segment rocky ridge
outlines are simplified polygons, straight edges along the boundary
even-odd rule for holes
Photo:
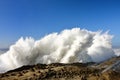
[[[77,63],[65,64],[59,63],[45,64],[41,64],[31,65],[23,66],[17,69],[9,71],[5,73],[1,73],[0,76],[0,80],[120,80],[120,67],[117,68],[117,70],[110,69],[104,72],[101,71],[105,70],[108,67],[114,64],[115,62],[120,60],[120,57],[116,57],[112,58],[106,61],[99,63],[89,62],[91,63]]]

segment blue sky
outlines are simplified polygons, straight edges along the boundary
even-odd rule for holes
[[[32,36],[33,38],[38,39],[49,33],[54,32],[59,32],[64,29],[70,29],[74,27],[86,28],[86,29],[94,31],[100,30],[107,31],[105,30],[110,30],[110,34],[114,35],[113,41],[113,45],[118,46],[120,46],[120,1],[118,0],[0,0],[0,48],[9,46],[10,45],[17,41],[21,36],[26,37]]]

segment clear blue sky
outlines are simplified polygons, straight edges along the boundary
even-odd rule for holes
[[[58,32],[64,29],[69,28],[67,29],[74,27],[86,28],[86,29],[94,31],[100,30],[107,31],[105,30],[110,30],[110,34],[114,35],[113,44],[116,45],[120,46],[120,1],[118,0],[0,0],[0,48],[8,46],[16,41],[22,36],[24,37],[28,36],[32,36],[33,38],[38,39],[49,33],[54,32]]]

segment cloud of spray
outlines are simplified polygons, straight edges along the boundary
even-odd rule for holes
[[[78,28],[74,28],[70,30],[63,30],[62,32],[58,33],[53,33],[46,36],[41,39],[36,41],[32,38],[24,38],[26,39],[21,38],[13,45],[10,48],[7,52],[1,55],[0,56],[0,72],[4,72],[24,65],[28,65],[40,63],[48,63],[46,64],[58,62],[60,63],[64,63],[83,62],[92,62],[90,61],[99,62],[105,60],[112,57],[113,56],[115,56],[114,52],[112,48],[111,42],[112,36],[107,33],[103,33],[100,31],[94,32],[83,29]]]
[[[116,49],[114,49],[115,54],[118,56],[120,56],[120,48]]]

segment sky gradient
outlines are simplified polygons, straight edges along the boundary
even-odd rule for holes
[[[109,30],[110,31],[109,33],[113,35],[114,35],[113,41],[113,45],[118,46],[120,46],[120,1],[118,0],[0,0],[0,48],[8,47],[9,46],[15,42],[21,37],[28,37],[30,36],[36,39],[39,39],[47,34],[51,33],[52,32],[59,32],[62,30],[66,29],[70,29],[74,27],[79,27],[83,29],[84,28],[93,31],[101,30],[105,31]]]

